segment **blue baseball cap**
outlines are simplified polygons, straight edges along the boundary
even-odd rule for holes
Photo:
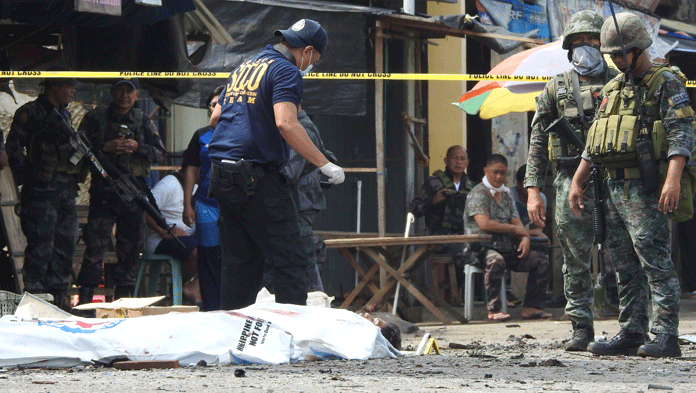
[[[274,35],[283,37],[291,46],[300,48],[308,46],[311,46],[322,55],[328,43],[328,37],[326,32],[318,22],[308,19],[301,19],[292,25],[289,29],[283,30],[275,30]]]
[[[119,85],[125,83],[129,85],[135,90],[139,90],[139,82],[137,78],[122,78],[115,80],[112,84],[112,88],[114,88]]]

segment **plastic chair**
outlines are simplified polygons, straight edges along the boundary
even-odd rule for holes
[[[181,261],[171,256],[162,254],[155,254],[143,251],[140,258],[140,265],[134,290],[136,296],[138,294],[146,266],[149,266],[149,274],[148,281],[147,296],[156,296],[161,272],[162,263],[169,263],[171,269],[172,281],[172,305],[182,305],[182,292],[183,286],[182,263]]]
[[[466,264],[464,270],[465,279],[464,288],[464,315],[468,320],[472,320],[473,312],[474,288],[473,275],[477,273],[484,274],[484,270],[474,265]],[[503,277],[500,296],[502,304],[501,309],[502,312],[507,313],[506,281]]]

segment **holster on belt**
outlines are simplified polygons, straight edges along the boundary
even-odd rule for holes
[[[259,180],[265,175],[265,171],[261,165],[255,165],[250,161],[241,159],[236,161],[226,160],[221,161],[221,166],[223,174],[232,180],[244,190],[247,196],[253,196],[256,192]]]

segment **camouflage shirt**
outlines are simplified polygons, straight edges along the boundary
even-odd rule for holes
[[[298,210],[298,211],[315,210],[322,210],[326,209],[326,201],[320,183],[320,172],[317,167],[291,148],[288,161],[286,165],[281,171],[288,179],[292,186],[292,195]],[[298,114],[298,119],[314,144],[323,154],[330,155],[335,159],[331,153],[326,151],[317,128],[303,109]]]
[[[520,218],[513,198],[509,192],[502,193],[503,197],[501,203],[496,203],[489,189],[482,183],[480,183],[472,189],[467,198],[465,211],[463,216],[464,222],[465,234],[489,234],[493,235],[493,242],[505,242],[505,247],[509,248],[516,242],[511,235],[489,233],[481,230],[478,226],[474,218],[475,215],[485,214],[492,220],[500,223],[509,224],[512,219]],[[498,249],[500,246],[493,247]]]
[[[452,181],[452,176],[447,168],[445,171],[436,171],[425,183],[421,188],[418,195],[412,200],[410,208],[412,213],[417,217],[425,216],[425,222],[427,233],[431,235],[459,234],[463,234],[463,214],[466,203],[466,198],[474,185],[464,172],[460,180],[459,191],[456,190]],[[446,194],[446,200],[439,204],[433,204],[433,198],[437,192],[445,188],[447,188],[455,192]],[[443,181],[443,177],[449,178],[450,187],[446,187]]]
[[[668,148],[667,156],[680,155],[684,156],[691,160],[691,153],[694,149],[695,141],[694,130],[692,126],[694,119],[693,111],[690,106],[689,96],[683,83],[671,72],[661,72],[662,83],[655,91],[652,98],[646,96],[645,101],[652,101],[653,105],[659,108],[659,119],[652,119],[651,122],[661,119],[665,129]],[[598,98],[600,102],[611,93],[611,87],[620,88],[626,84],[625,75],[622,73],[612,80],[621,82],[617,84],[608,83],[601,91]],[[642,78],[636,78],[634,82],[638,85],[642,82]],[[601,110],[601,106],[598,110],[598,117]],[[587,149],[583,155],[587,155]]]
[[[143,158],[151,164],[155,164],[160,162],[164,159],[166,152],[154,122],[146,114],[142,114],[142,126],[135,137],[138,143],[138,150],[131,155],[135,157]],[[90,141],[93,151],[98,152],[102,152],[112,165],[116,167],[123,172],[126,171],[121,167],[118,155],[108,153],[103,151],[105,143],[109,141],[104,136],[100,136],[101,131],[101,127],[97,109],[95,108],[87,113],[84,117],[79,127],[79,130],[85,132]],[[135,119],[134,110],[132,109],[125,115],[117,114],[111,106],[106,112],[109,122],[121,124],[135,124]],[[108,183],[100,177],[96,176],[92,176],[92,181],[90,193],[109,193],[112,191],[107,191],[108,187]]]
[[[54,107],[42,93],[37,99],[23,105],[15,112],[6,143],[6,149],[10,166],[17,186],[24,185],[23,194],[27,191],[37,195],[48,196],[56,196],[68,198],[73,198],[77,196],[77,176],[58,172],[51,182],[43,182],[31,181],[30,171],[32,163],[27,154],[32,138],[39,132],[45,130],[44,121],[49,113]],[[60,106],[59,113],[70,123],[71,115],[65,106]],[[59,144],[64,144],[68,142],[67,138],[57,135]]]
[[[524,187],[538,187],[543,190],[549,160],[549,134],[545,131],[551,123],[560,117],[564,111],[558,98],[557,89],[559,79],[571,80],[570,73],[576,71],[570,70],[564,74],[555,76],[548,82],[543,90],[536,99],[536,112],[532,120],[529,150],[527,160],[527,168]],[[588,80],[579,80],[581,90],[586,86],[590,87],[593,97],[596,97],[600,90],[608,80],[617,75],[617,71],[613,69],[608,69],[604,76]],[[566,90],[572,90],[572,86],[567,86]],[[599,101],[594,99],[595,108]]]

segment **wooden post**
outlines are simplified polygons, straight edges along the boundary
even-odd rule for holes
[[[384,146],[384,80],[375,80],[375,120],[376,160],[377,174],[376,178],[377,182],[378,216],[378,232],[380,237],[385,236],[386,231],[385,198],[385,169]],[[375,41],[375,73],[384,73],[383,57],[384,41],[380,34],[377,34]],[[378,21],[376,23],[378,33],[382,33],[382,22]]]
[[[386,233],[385,194],[385,169],[384,146],[384,80],[375,80],[375,113],[376,165],[377,169],[376,178],[377,182],[378,232],[380,237],[384,237]],[[381,73],[384,71],[383,58],[384,41],[382,37],[382,22],[376,21],[377,33],[375,40],[375,73]],[[386,284],[387,274],[382,267],[380,270],[380,288]]]

